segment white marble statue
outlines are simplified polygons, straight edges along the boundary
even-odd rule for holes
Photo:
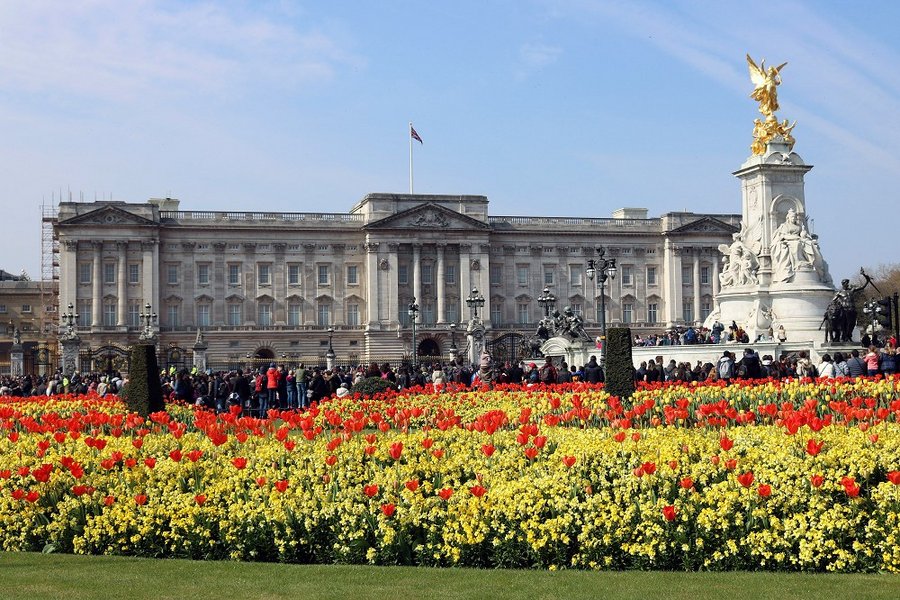
[[[749,285],[756,285],[758,281],[757,273],[759,266],[758,258],[742,241],[739,234],[734,234],[734,241],[731,245],[721,244],[718,249],[723,253],[724,261],[722,271],[719,276],[722,287]]]
[[[787,213],[785,220],[773,233],[772,242],[772,259],[773,281],[778,282],[791,282],[798,271],[814,271],[822,283],[831,285],[831,278],[819,248],[818,241],[810,235],[794,209],[790,209]]]

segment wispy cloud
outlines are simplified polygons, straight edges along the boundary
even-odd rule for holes
[[[0,7],[0,55],[0,87],[117,101],[153,95],[158,97],[181,93],[230,91],[234,93],[258,83],[288,89],[328,82],[344,66],[358,67],[365,63],[339,36],[311,24],[304,28],[275,9],[246,12],[225,3],[172,4],[148,1],[90,0],[83,2],[46,3],[42,2],[3,3]]]
[[[562,49],[557,46],[553,46],[539,41],[526,43],[520,46],[519,51],[519,64],[516,73],[516,78],[522,80],[526,78],[531,74],[544,68],[556,62],[562,53]]]
[[[891,169],[900,169],[900,140],[885,137],[885,131],[896,131],[900,126],[900,80],[895,67],[899,58],[895,52],[845,23],[837,24],[827,21],[804,3],[786,1],[778,5],[778,18],[767,19],[762,27],[757,5],[712,6],[707,4],[640,2],[616,3],[600,0],[576,0],[561,3],[575,13],[589,14],[615,23],[633,36],[653,45],[725,87],[746,96],[749,83],[741,56],[748,51],[758,59],[768,51],[770,62],[790,60],[785,75],[791,90],[780,97],[783,116],[795,119],[850,151],[861,153],[874,164]]]

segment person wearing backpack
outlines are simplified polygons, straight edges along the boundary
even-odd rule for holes
[[[231,388],[221,372],[216,375],[215,379],[214,394],[217,413],[223,413],[227,411],[226,405],[228,397],[231,392]]]
[[[735,367],[735,363],[729,351],[725,350],[717,363],[716,368],[718,379],[729,383],[734,376]]]
[[[558,376],[557,370],[552,363],[552,357],[548,356],[545,359],[545,364],[539,369],[539,379],[542,384],[556,384]]]

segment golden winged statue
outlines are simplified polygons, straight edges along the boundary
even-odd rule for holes
[[[777,99],[777,86],[781,83],[780,72],[788,63],[783,63],[777,67],[769,67],[767,70],[763,59],[758,66],[749,55],[746,56],[751,80],[755,87],[750,96],[759,102],[759,111],[766,117],[774,116],[779,107]]]
[[[757,65],[748,53],[746,57],[749,69],[751,80],[755,87],[750,97],[759,102],[759,112],[764,116],[765,120],[755,119],[753,135],[755,139],[751,147],[753,153],[759,155],[764,154],[769,141],[777,135],[782,136],[791,149],[795,141],[790,132],[797,123],[791,124],[786,120],[780,123],[774,113],[779,109],[777,97],[777,86],[781,84],[780,72],[787,65],[787,61],[776,67],[766,67],[764,59]]]

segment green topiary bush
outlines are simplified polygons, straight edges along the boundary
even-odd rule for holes
[[[128,383],[120,396],[131,411],[145,417],[152,413],[165,410],[160,379],[155,346],[146,344],[135,344],[131,349]]]
[[[635,390],[632,351],[632,336],[630,328],[609,328],[607,332],[607,340],[605,374],[605,389],[611,394],[623,399],[631,397]]]
[[[370,396],[387,391],[391,389],[396,389],[395,384],[388,380],[377,377],[367,377],[353,385],[351,389],[351,393],[358,393],[366,396]]]

